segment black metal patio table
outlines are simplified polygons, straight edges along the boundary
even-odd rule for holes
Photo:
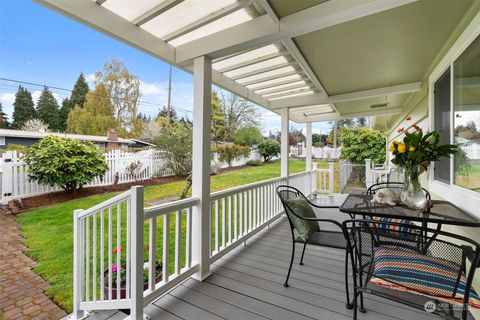
[[[419,222],[424,224],[431,223],[437,224],[439,230],[442,225],[455,225],[467,227],[480,227],[480,219],[476,217],[447,201],[439,200],[431,200],[432,205],[428,210],[420,211],[402,204],[392,206],[385,204],[371,203],[373,196],[364,194],[353,194],[348,196],[340,207],[339,210],[352,216],[357,216],[355,215],[395,218]]]

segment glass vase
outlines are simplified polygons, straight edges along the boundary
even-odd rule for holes
[[[417,209],[424,208],[426,204],[427,200],[424,194],[419,180],[420,170],[420,166],[414,165],[416,166],[406,167],[404,169],[404,182],[403,189],[401,193],[401,201],[408,206],[413,207]]]

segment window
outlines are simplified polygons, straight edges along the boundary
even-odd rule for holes
[[[434,120],[435,130],[440,133],[440,144],[450,144],[450,114],[451,110],[450,101],[450,68],[435,82],[434,91]],[[450,158],[443,158],[436,162],[434,168],[434,179],[450,184]]]
[[[460,152],[455,158],[454,165],[454,184],[475,191],[480,192],[480,36],[478,36],[453,64],[454,87],[453,89],[454,103],[453,107],[454,113],[454,143],[459,146]]]

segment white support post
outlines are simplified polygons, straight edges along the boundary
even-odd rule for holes
[[[286,178],[286,184],[288,184],[289,168],[288,159],[289,161],[289,141],[288,137],[289,133],[289,108],[284,108],[280,110],[281,120],[281,177]]]
[[[144,262],[143,255],[144,211],[144,191],[142,186],[135,186],[131,188],[131,210],[130,214],[131,232],[131,283],[131,310],[130,319],[140,320],[143,319],[143,306],[144,308],[143,291],[144,284],[143,282]]]
[[[365,178],[366,184],[366,188],[369,188],[374,182],[373,183],[372,170],[372,160],[370,159],[365,159],[365,174],[366,180]]]
[[[306,171],[308,172],[312,171],[312,122],[308,122],[307,124],[306,122]]]
[[[329,163],[329,195],[332,196],[333,196],[334,190],[334,163],[335,162],[331,161]]]
[[[192,250],[193,262],[199,264],[199,270],[193,277],[201,281],[210,275],[210,259],[209,255],[210,235],[210,178],[211,118],[211,86],[212,76],[211,59],[203,56],[194,59],[194,99],[193,122],[193,141],[192,174],[192,197],[200,197],[200,204],[193,208]]]
[[[82,310],[80,310],[80,304],[82,301],[83,292],[82,287],[83,279],[82,281],[83,273],[83,261],[82,256],[83,252],[83,248],[82,246],[84,242],[83,238],[83,224],[80,222],[78,217],[83,210],[79,209],[74,211],[73,217],[74,219],[73,223],[74,231],[74,264],[73,277],[74,281],[73,286],[73,308],[72,319],[81,319],[85,316],[85,312]]]

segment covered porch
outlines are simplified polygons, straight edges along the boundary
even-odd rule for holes
[[[295,266],[291,288],[283,288],[282,283],[291,245],[283,210],[274,189],[280,185],[289,184],[308,194],[319,190],[335,200],[332,169],[315,169],[312,160],[312,122],[371,117],[371,127],[385,129],[389,142],[400,136],[397,129],[417,124],[428,130],[438,129],[433,124],[434,81],[480,33],[480,1],[424,1],[402,0],[310,1],[222,0],[205,2],[193,0],[144,1],[141,5],[129,1],[111,0],[83,1],[35,0],[41,4],[193,74],[194,81],[192,198],[145,209],[142,188],[134,188],[93,208],[75,211],[74,317],[122,318],[124,314],[117,309],[131,309],[131,318],[141,319],[144,313],[154,319],[268,318],[273,319],[349,319],[352,312],[344,308],[342,275],[344,254],[330,249],[309,248],[305,266]],[[281,116],[281,177],[210,194],[211,93],[213,84],[239,95]],[[428,319],[434,317],[424,312],[375,297],[367,297],[367,314],[360,315],[364,319]],[[306,124],[306,171],[295,175],[288,174],[289,121]],[[122,261],[126,262],[124,296],[119,295],[120,283],[103,273]],[[471,193],[466,209],[474,208],[480,200],[479,194]],[[345,218],[337,209],[322,213],[340,220]],[[447,194],[446,186],[434,184],[440,196]],[[157,283],[156,269],[160,260],[163,271]],[[144,286],[144,265],[148,266],[147,284]],[[469,236],[472,231],[460,230]],[[434,179],[432,174],[425,186]]]

